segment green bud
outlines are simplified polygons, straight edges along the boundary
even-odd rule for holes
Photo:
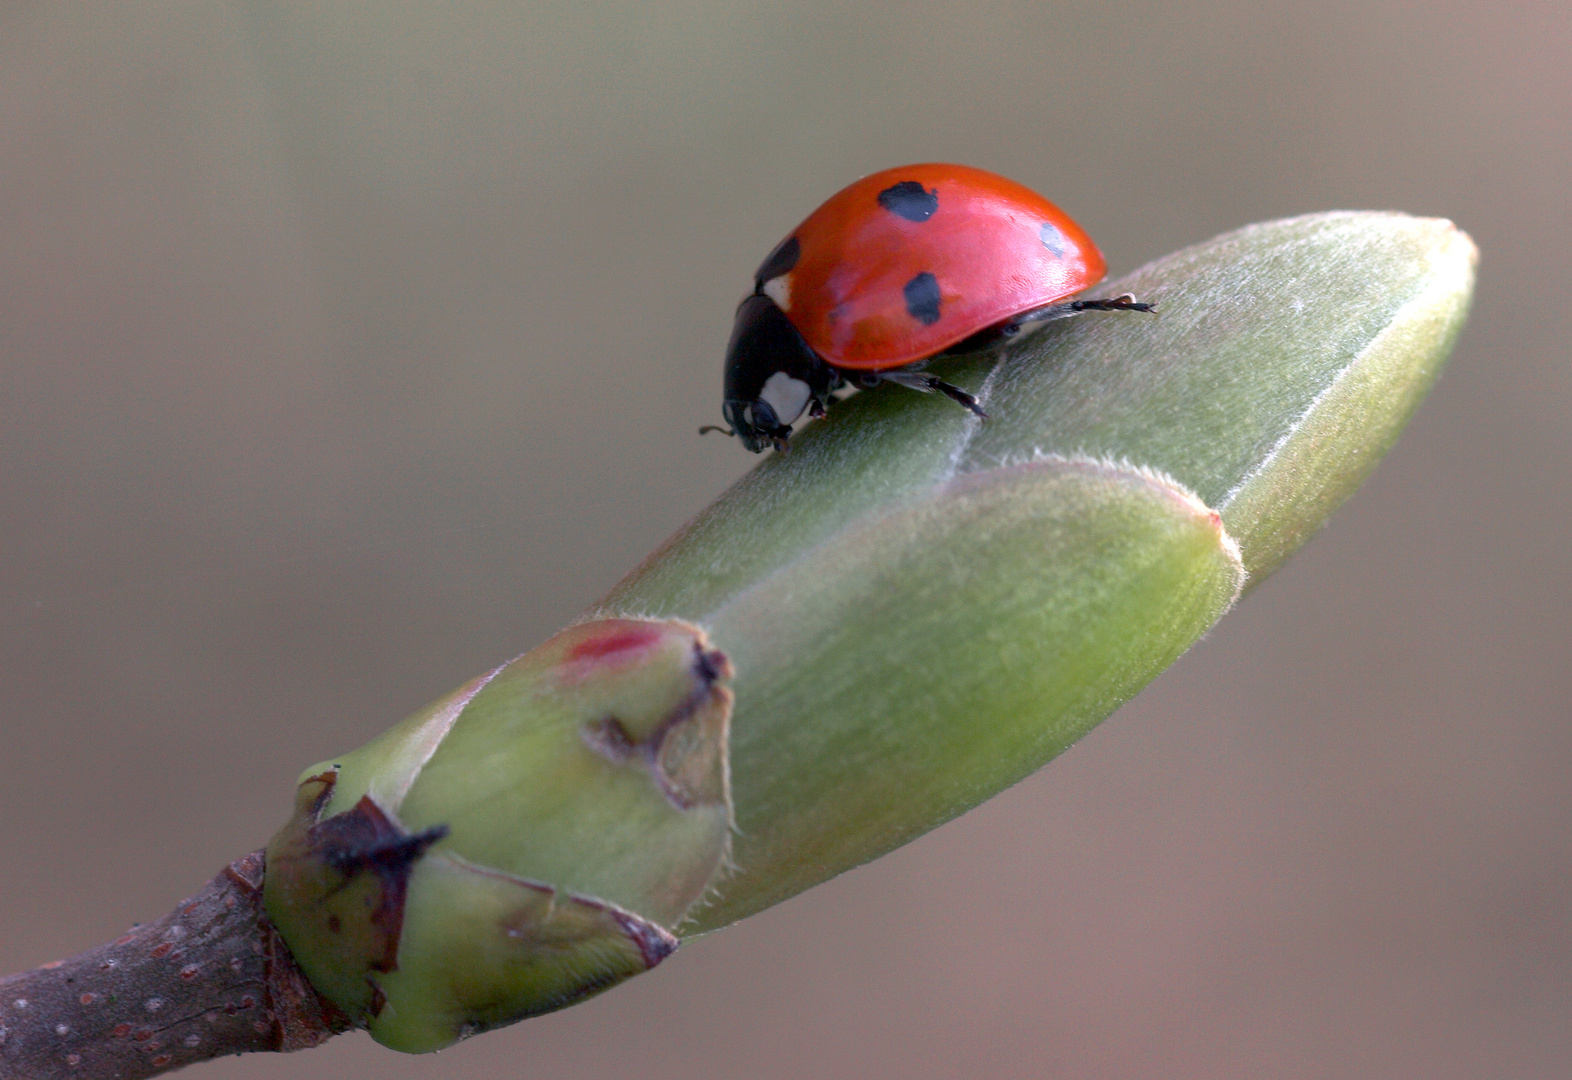
[[[588,622],[422,711],[358,752],[306,771],[293,819],[268,848],[267,908],[315,986],[388,1045],[414,1051],[576,1000],[659,961],[682,933],[703,933],[755,912],[912,839],[1027,775],[1111,713],[1204,633],[1250,584],[1274,570],[1348,497],[1395,439],[1448,356],[1472,297],[1474,246],[1449,223],[1390,214],[1331,213],[1249,227],[1178,253],[1098,290],[1156,303],[1158,314],[1090,314],[1053,323],[1000,351],[939,361],[930,369],[982,398],[991,418],[982,422],[948,400],[889,386],[857,394],[793,437],[791,453],[772,454],[596,605]],[[727,661],[737,665],[728,750]]]
[[[1469,310],[1476,249],[1451,222],[1389,213],[1332,212],[1250,226],[1176,253],[1096,289],[1100,296],[1128,292],[1157,305],[1156,314],[1088,314],[1055,322],[1004,350],[938,361],[928,369],[980,397],[990,417],[982,422],[944,398],[888,387],[855,395],[793,437],[790,453],[770,455],[594,608],[603,617],[631,611],[685,618],[706,627],[738,667],[732,770],[739,829],[732,874],[683,930],[702,933],[754,912],[900,844],[1021,778],[1109,713],[1186,647],[1226,608],[1236,582],[1222,552],[1236,549],[1252,585],[1274,570],[1347,499],[1394,441],[1442,367]],[[1159,518],[1130,518],[1110,485],[1123,473],[1180,492],[1223,524],[1211,557],[1180,544],[1165,563]],[[975,532],[950,526],[969,512],[951,501],[960,490],[993,490],[1029,486],[1043,540],[1036,560],[1026,555],[1029,528],[1010,541],[985,517]],[[1059,475],[1053,482],[1008,477],[1015,462],[1105,462],[1105,483]],[[1143,585],[1151,566],[1167,566],[1161,590]]]
[[[723,926],[905,843],[1027,775],[1076,740],[1181,654],[1230,607],[1246,579],[1237,550],[1217,514],[1167,477],[1112,462],[1049,459],[974,473],[866,515],[733,597],[707,616],[708,628],[737,664],[733,762],[739,829],[734,857],[737,868],[692,920],[696,932]]]
[[[297,790],[296,814],[268,847],[267,912],[316,988],[386,1045],[413,1052],[437,1049],[471,1033],[570,1004],[655,965],[677,945],[670,929],[707,890],[725,861],[731,830],[727,751],[730,691],[719,683],[730,665],[698,629],[681,622],[622,619],[582,623],[414,715],[357,751],[307,769]]]

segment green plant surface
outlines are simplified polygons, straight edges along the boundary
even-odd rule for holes
[[[419,711],[360,748],[306,769],[297,785],[295,812],[266,849],[265,902],[269,916],[315,989],[382,1044],[409,1052],[434,1051],[471,1034],[584,999],[658,963],[678,945],[668,930],[705,892],[725,861],[732,831],[727,786],[728,664],[693,626],[673,621],[599,620],[571,626],[536,648]]]
[[[733,872],[683,927],[689,933],[713,930],[895,847],[1030,773],[1117,707],[1201,635],[1233,599],[1226,557],[1235,550],[1248,584],[1274,571],[1356,488],[1400,433],[1450,353],[1471,301],[1476,249],[1450,222],[1391,213],[1333,212],[1250,226],[1165,257],[1095,291],[1155,302],[1158,314],[1088,314],[1056,322],[1004,352],[947,359],[933,369],[979,396],[990,417],[982,422],[947,400],[891,386],[851,397],[763,462],[610,593],[591,613],[680,617],[704,626],[737,666],[732,768],[737,826]],[[1159,519],[1157,492],[1221,517],[1211,555],[1201,554],[1202,517]],[[1036,507],[1030,522],[1000,507],[1018,496]],[[1035,461],[1052,475],[1028,482],[1016,471]],[[1134,511],[1139,489],[1151,494],[1150,519]]]
[[[293,817],[268,848],[267,909],[316,987],[387,1045],[416,1052],[579,1000],[658,963],[679,940],[727,925],[912,840],[1030,774],[1114,711],[1205,634],[1250,585],[1276,569],[1351,494],[1400,433],[1450,353],[1471,301],[1475,248],[1451,223],[1387,213],[1329,213],[1248,227],[1160,260],[1098,290],[1156,303],[1157,313],[1090,313],[1053,323],[1002,350],[945,359],[933,369],[981,398],[986,421],[942,398],[891,385],[850,397],[757,466],[566,631],[416,714],[366,746],[305,771]]]

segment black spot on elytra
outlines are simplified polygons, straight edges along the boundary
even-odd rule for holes
[[[940,307],[941,297],[938,282],[933,274],[925,271],[913,277],[903,288],[903,292],[907,309],[910,314],[925,325],[933,325],[940,317]]]
[[[1056,226],[1049,222],[1045,222],[1040,226],[1039,235],[1042,244],[1057,258],[1063,258],[1068,248],[1068,244],[1065,236]]]
[[[919,181],[902,181],[878,193],[877,200],[880,206],[894,214],[912,222],[923,222],[929,219],[938,207],[938,189],[925,190]]]
[[[801,251],[800,243],[794,235],[780,243],[761,265],[755,275],[756,289],[761,288],[765,283],[790,271],[797,264]]]

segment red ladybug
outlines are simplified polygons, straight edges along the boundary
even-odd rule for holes
[[[821,417],[833,391],[850,381],[861,388],[888,381],[926,392],[939,391],[984,418],[974,396],[916,368],[939,353],[969,351],[993,339],[1013,336],[1026,326],[1088,310],[1154,310],[1128,295],[1102,300],[1065,300],[1103,279],[1105,260],[1085,232],[1055,205],[1030,190],[996,174],[960,165],[920,164],[883,171],[860,179],[827,200],[774,249],[755,274],[755,289],[739,306],[726,357],[723,410],[730,429],[748,450],[785,449],[792,425],[803,413]]]

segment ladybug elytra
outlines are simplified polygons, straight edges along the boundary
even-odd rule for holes
[[[748,450],[785,449],[792,425],[804,413],[821,417],[834,391],[849,383],[863,388],[890,381],[919,391],[943,393],[982,418],[986,416],[974,396],[918,368],[925,360],[1015,335],[1025,327],[1089,310],[1154,310],[1128,295],[1102,300],[1069,300],[1104,278],[1105,260],[1086,233],[1057,206],[1021,185],[981,169],[949,164],[921,164],[882,171],[854,182],[821,205],[773,250],[756,272],[753,291],[739,306],[726,356],[723,412],[731,428],[712,428],[735,435]]]

